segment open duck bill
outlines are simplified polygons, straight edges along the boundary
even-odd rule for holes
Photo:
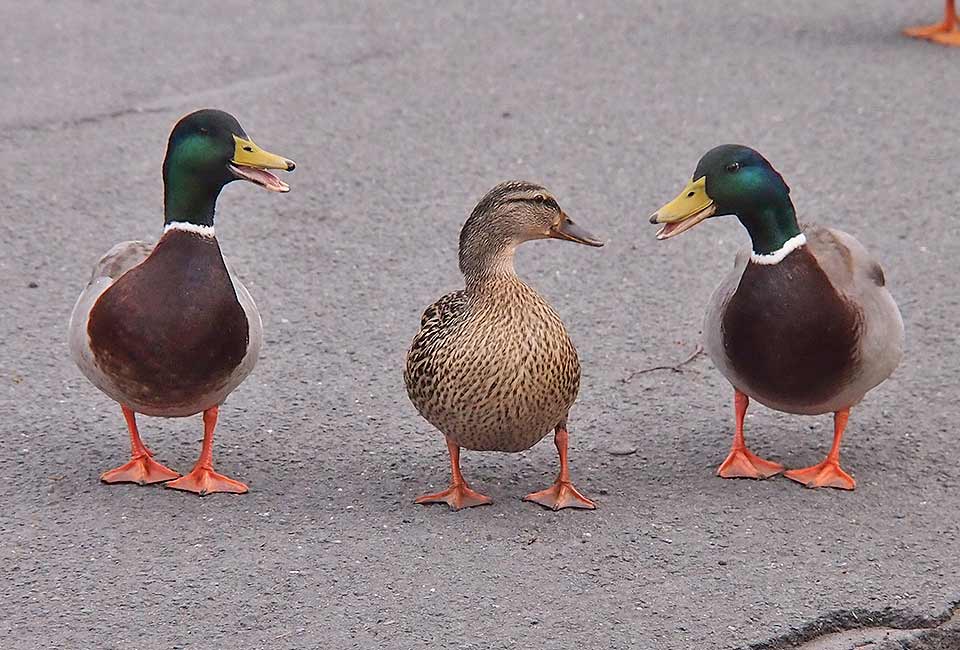
[[[716,205],[706,192],[706,176],[690,182],[677,197],[662,207],[650,217],[650,222],[656,224],[664,224],[655,237],[659,240],[668,239],[688,230],[716,213]]]
[[[564,214],[560,222],[551,228],[548,232],[548,237],[558,239],[570,241],[581,244],[597,247],[602,247],[604,242],[583,228],[576,224]]]
[[[235,146],[235,153],[228,166],[231,172],[239,179],[249,181],[268,190],[278,192],[288,192],[290,187],[267,169],[281,169],[287,171],[293,171],[296,166],[294,162],[272,153],[260,149],[252,140],[241,138],[234,134]]]

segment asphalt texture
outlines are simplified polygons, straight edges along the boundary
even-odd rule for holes
[[[661,2],[191,3],[4,3],[0,110],[0,418],[0,648],[210,648],[781,648],[850,627],[937,628],[960,600],[960,513],[957,234],[960,51],[900,37],[900,27],[937,20],[943,7],[935,0]],[[857,491],[807,490],[785,479],[724,481],[714,476],[733,435],[732,390],[703,355],[672,371],[697,348],[705,301],[747,237],[733,218],[715,219],[673,241],[657,242],[647,216],[681,189],[704,151],[725,141],[751,144],[784,174],[801,217],[851,231],[881,260],[906,322],[906,356],[897,373],[854,410],[843,449],[843,464],[858,479]],[[219,471],[251,484],[250,494],[197,496],[156,487],[100,485],[97,475],[128,460],[128,440],[119,408],[89,384],[68,358],[68,315],[96,260],[117,240],[158,238],[162,222],[161,163],[169,130],[180,115],[203,106],[233,112],[260,146],[298,161],[287,196],[235,182],[221,196],[217,220],[220,244],[262,309],[267,341],[258,368],[222,407],[214,457]],[[414,497],[449,481],[443,438],[409,404],[402,381],[403,358],[426,304],[462,284],[455,257],[459,227],[477,200],[495,183],[512,177],[542,181],[577,222],[610,240],[603,250],[546,240],[521,247],[517,268],[558,309],[582,354],[582,394],[570,418],[572,477],[599,509],[553,513],[519,498],[552,482],[558,463],[549,438],[522,455],[464,452],[464,475],[496,503],[460,512],[414,505]],[[746,434],[756,452],[794,467],[817,463],[830,447],[831,418],[786,416],[754,406]],[[160,462],[187,472],[200,452],[201,420],[141,418],[141,431]]]

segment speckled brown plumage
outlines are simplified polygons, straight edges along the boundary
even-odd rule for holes
[[[469,291],[459,291],[446,295],[424,312],[420,331],[415,338],[408,355],[405,378],[410,399],[425,418],[459,445],[474,450],[516,452],[530,448],[551,431],[566,415],[576,398],[579,387],[580,367],[577,353],[557,313],[529,286],[513,276],[492,278]]]
[[[480,202],[462,230],[460,244],[460,266],[466,280],[466,289],[447,294],[426,309],[406,359],[405,382],[411,400],[422,416],[439,429],[454,446],[483,451],[518,452],[532,447],[551,431],[563,429],[565,454],[565,420],[579,390],[580,368],[577,352],[557,312],[532,288],[517,277],[512,262],[515,246],[529,239],[551,237],[569,220],[542,186],[517,182],[499,185]],[[590,237],[581,243],[600,244]]]

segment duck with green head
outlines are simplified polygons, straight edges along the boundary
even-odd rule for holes
[[[663,224],[657,239],[669,239],[714,216],[735,215],[748,232],[752,243],[737,254],[734,267],[711,297],[704,323],[705,346],[711,358],[735,390],[736,428],[731,452],[717,471],[721,477],[767,478],[784,470],[782,465],[759,458],[745,447],[743,423],[750,397],[779,412],[808,415],[834,413],[834,442],[825,460],[815,466],[786,472],[786,476],[809,487],[855,488],[854,479],[840,468],[839,449],[851,407],[892,374],[902,356],[904,331],[900,311],[886,287],[882,268],[855,238],[840,230],[812,225],[800,226],[784,179],[762,155],[747,146],[721,145],[703,155],[690,182],[678,196],[655,213],[650,222]]]
[[[257,148],[234,117],[222,111],[207,109],[188,114],[178,122],[171,133],[163,166],[165,225],[156,246],[133,240],[115,245],[95,266],[89,282],[74,307],[69,326],[69,343],[75,363],[93,384],[121,406],[130,435],[132,458],[128,463],[100,475],[103,482],[164,483],[168,487],[203,494],[214,492],[246,493],[248,486],[213,471],[212,442],[220,404],[253,370],[263,340],[260,314],[245,287],[225,264],[214,229],[215,204],[222,189],[233,180],[246,180],[274,192],[287,192],[290,188],[267,169],[294,170],[294,162]],[[201,455],[192,471],[184,477],[154,460],[139,436],[135,414],[168,417],[184,417],[203,412],[204,434]]]

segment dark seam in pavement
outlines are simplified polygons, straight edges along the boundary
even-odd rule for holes
[[[10,124],[0,128],[0,135],[17,130],[30,132],[47,131],[54,131],[103,122],[135,114],[150,114],[171,111],[175,107],[166,105],[147,108],[141,107],[131,107],[70,119],[56,119],[24,124]],[[172,101],[178,105],[190,101],[192,97],[248,85],[252,82],[271,81],[278,78],[299,76],[307,71],[287,70],[283,72],[242,79],[238,82],[206,90],[177,97],[159,98],[155,101]],[[387,58],[393,58],[399,55],[399,51],[374,49],[343,61],[327,62],[328,68],[350,68]]]
[[[21,130],[34,132],[41,131],[54,131],[91,124],[95,124],[135,114],[147,114],[158,113],[170,110],[170,107],[163,106],[154,108],[132,107],[65,120],[58,119],[29,124],[10,125],[3,130]]]
[[[890,628],[898,630],[911,630],[932,632],[949,621],[960,612],[960,598],[951,604],[946,610],[935,616],[926,616],[889,608],[878,611],[860,608],[831,612],[817,619],[779,637],[747,646],[742,646],[740,650],[782,650],[786,648],[794,648],[802,650],[803,645],[829,634],[847,631],[871,628]]]
[[[625,384],[628,383],[636,376],[654,371],[667,370],[678,373],[683,373],[683,367],[698,358],[704,351],[702,345],[698,344],[693,352],[684,360],[674,365],[662,366],[657,366],[636,370],[632,372],[620,381]]]

